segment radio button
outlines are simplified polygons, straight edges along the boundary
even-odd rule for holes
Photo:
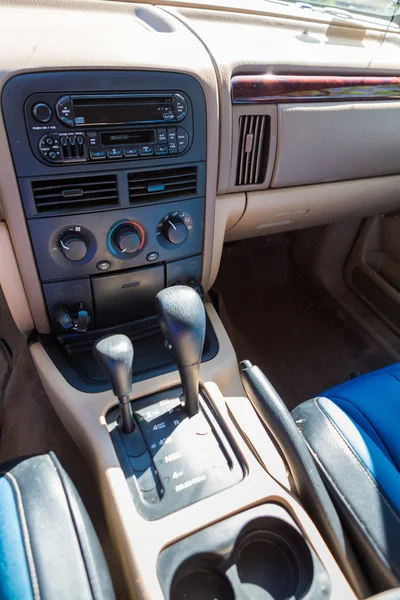
[[[106,154],[105,150],[101,149],[97,150],[89,150],[90,158],[94,160],[106,159]]]
[[[169,153],[177,153],[177,135],[175,127],[170,129],[169,128],[167,133],[168,141]]]
[[[108,148],[107,151],[107,157],[110,158],[121,158],[122,156],[122,149],[119,147],[115,147],[113,148]]]
[[[168,145],[166,144],[161,145],[161,144],[155,146],[155,154],[158,155],[164,155],[169,153]]]
[[[149,145],[140,145],[139,148],[139,152],[140,156],[146,156],[153,155],[153,146]]]
[[[181,120],[186,116],[187,112],[187,105],[186,101],[183,96],[179,94],[175,94],[175,104],[176,116],[177,120]]]
[[[162,114],[164,121],[174,121],[175,119],[175,117],[173,113],[170,112]]]
[[[123,153],[124,157],[137,157],[138,155],[138,147],[136,146],[130,146],[128,147],[124,147],[123,149]]]
[[[59,99],[56,104],[56,113],[59,119],[65,124],[69,126],[74,126],[74,122],[73,118],[71,97],[65,96]]]
[[[161,128],[157,129],[157,140],[159,144],[163,144],[167,142],[167,130],[164,128]]]
[[[183,152],[186,148],[188,144],[188,135],[186,131],[182,128],[181,127],[177,129],[177,136],[178,150],[179,152]]]
[[[89,132],[91,133],[87,133],[88,144],[90,148],[96,148],[99,146],[99,142],[98,133],[96,132]]]

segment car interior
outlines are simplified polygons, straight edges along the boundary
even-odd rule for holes
[[[400,599],[400,16],[396,0],[142,0],[0,0],[0,600],[333,600],[375,598]]]

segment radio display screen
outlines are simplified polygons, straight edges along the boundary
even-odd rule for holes
[[[146,121],[149,122],[156,122],[163,121],[163,113],[174,112],[173,98],[169,96],[164,97],[136,98],[132,97],[98,98],[73,98],[73,108],[75,125],[96,125],[119,124],[127,124]]]
[[[131,145],[138,144],[149,144],[155,142],[155,134],[154,130],[138,130],[134,131],[109,132],[100,134],[102,145],[107,146],[123,145],[127,144]]]

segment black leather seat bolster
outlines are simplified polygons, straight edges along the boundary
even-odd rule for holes
[[[300,405],[293,411],[292,415],[303,434],[321,472],[351,538],[358,549],[360,559],[367,568],[372,581],[379,590],[398,586],[400,581],[400,516],[398,511],[378,484],[373,475],[360,458],[325,408],[331,401],[325,398],[316,398]]]
[[[32,593],[28,596],[42,600],[107,600],[115,598],[107,565],[99,542],[85,508],[73,484],[53,453],[49,453],[0,465],[0,476],[13,492],[16,506],[10,506],[9,519],[17,518],[30,578]],[[12,597],[8,593],[13,587],[18,588],[13,581],[5,582],[13,569],[7,570],[7,551],[6,556],[0,557],[0,576],[3,576],[3,590],[6,598]],[[16,547],[20,557],[22,552]]]

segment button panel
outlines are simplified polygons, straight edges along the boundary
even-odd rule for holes
[[[154,130],[154,143],[125,146],[103,146],[99,132],[86,132],[82,131],[71,133],[63,133],[57,132],[44,135],[39,142],[39,152],[48,162],[60,164],[73,162],[136,159],[182,154],[189,148],[189,135],[183,127],[163,127]]]

